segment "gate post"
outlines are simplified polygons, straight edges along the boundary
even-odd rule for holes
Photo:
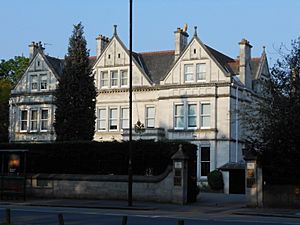
[[[172,156],[173,164],[173,187],[174,185],[173,192],[173,198],[172,202],[174,203],[181,204],[186,204],[188,200],[187,198],[188,184],[188,159],[189,157],[184,153],[182,149],[182,145],[180,143],[179,148],[179,150]]]
[[[256,154],[250,151],[245,151],[244,149],[245,156],[244,158],[246,162],[245,171],[246,192],[247,206],[250,207],[263,207],[263,179],[261,165],[258,163]]]

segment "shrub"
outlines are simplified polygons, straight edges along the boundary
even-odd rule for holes
[[[207,177],[208,181],[208,183],[211,189],[214,190],[219,190],[223,189],[223,185],[224,186],[222,173],[218,170],[213,170],[215,171],[210,172]]]
[[[28,149],[26,168],[28,173],[37,173],[80,174],[107,174],[124,175],[128,173],[128,142],[66,142],[62,143],[57,142],[53,143],[34,144],[32,143],[20,144],[5,144],[1,145],[0,150],[3,149]],[[136,175],[145,175],[150,167],[152,175],[157,175],[163,173],[167,167],[172,163],[171,157],[178,149],[179,144],[183,144],[183,148],[191,160],[196,159],[196,146],[190,143],[174,142],[162,142],[144,141],[134,141],[133,144],[132,158],[133,172]]]

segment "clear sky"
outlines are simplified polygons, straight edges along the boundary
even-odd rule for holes
[[[134,51],[141,52],[174,49],[174,32],[177,27],[183,27],[187,22],[190,38],[194,32],[194,26],[198,26],[198,35],[204,43],[232,57],[236,57],[239,51],[238,42],[243,38],[248,39],[253,46],[252,55],[259,56],[262,50],[262,46],[266,46],[269,61],[274,62],[278,57],[277,50],[282,42],[289,47],[292,39],[296,39],[300,34],[300,0],[134,0],[134,32],[133,45]],[[67,53],[68,40],[72,31],[73,25],[81,21],[85,28],[85,34],[91,54],[95,56],[95,38],[99,34],[111,37],[114,23],[118,25],[118,33],[123,42],[128,46],[128,8],[129,0],[0,0],[0,19],[1,23],[0,48],[0,59],[8,59],[18,55],[28,56],[28,44],[32,41],[40,41],[46,44],[46,51],[49,55],[62,58]]]

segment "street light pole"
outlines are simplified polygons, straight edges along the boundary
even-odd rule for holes
[[[129,62],[129,111],[129,145],[128,164],[128,206],[132,206],[132,185],[133,181],[132,166],[132,110],[132,61],[132,1],[134,0],[129,0]]]

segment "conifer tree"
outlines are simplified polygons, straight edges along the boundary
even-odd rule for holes
[[[56,106],[55,121],[54,125],[57,137],[56,141],[88,141],[93,139],[95,124],[95,104],[96,92],[94,82],[94,77],[92,76],[91,69],[89,62],[89,52],[86,47],[87,44],[84,35],[83,27],[81,23],[74,25],[73,32],[69,40],[68,53],[65,57],[64,68],[63,73],[59,81],[58,87],[55,94],[55,104]]]

